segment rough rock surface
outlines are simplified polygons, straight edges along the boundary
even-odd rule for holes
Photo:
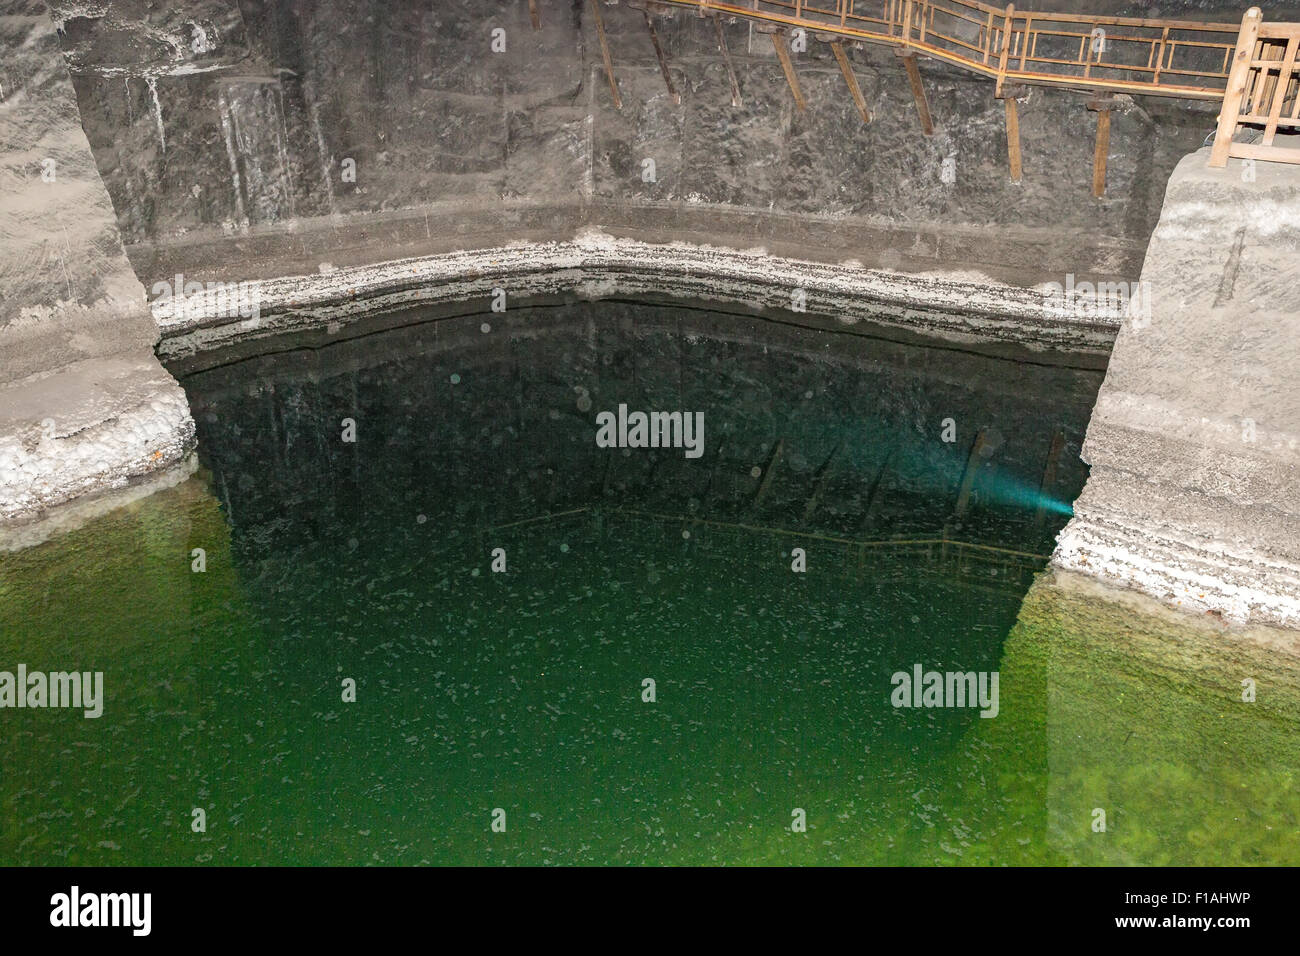
[[[164,335],[158,353],[174,367],[230,360],[229,348],[250,355],[283,334],[324,330],[326,338],[374,331],[383,315],[417,307],[440,306],[452,313],[501,311],[539,300],[628,298],[647,301],[670,298],[717,308],[740,305],[745,311],[778,313],[785,322],[832,329],[866,322],[892,329],[894,335],[929,335],[976,347],[1009,343],[1037,353],[1053,349],[1093,355],[1101,363],[1125,314],[1099,301],[1095,310],[1082,313],[1048,289],[1036,290],[960,279],[950,274],[914,275],[774,257],[761,250],[740,251],[680,243],[653,245],[588,230],[569,242],[529,243],[341,268],[328,264],[316,273],[252,282],[241,292],[220,287],[154,304],[154,315]],[[241,298],[259,307],[255,316],[236,311]],[[191,357],[218,348],[223,354],[211,359]]]
[[[0,19],[0,45],[6,50],[0,99],[0,249],[0,446],[0,525],[41,514],[44,508],[88,493],[123,486],[135,478],[177,465],[192,449],[194,431],[182,390],[159,364],[152,351],[159,334],[147,308],[144,292],[123,251],[113,210],[79,121],[76,99],[49,14],[41,4],[30,4]]]
[[[1300,275],[1300,167],[1230,160],[1226,170],[1207,169],[1206,151],[1186,157],[1171,178],[1162,217],[1152,239],[1142,277],[1151,294],[1150,324],[1120,330],[1082,452],[1092,474],[1054,556],[1057,564],[1140,589],[1176,604],[1237,620],[1300,626],[1300,390],[1295,383],[1300,354],[1292,296]]]
[[[681,105],[666,92],[641,11],[624,4],[602,6],[623,108],[613,108],[588,0],[541,0],[537,32],[523,0],[443,0],[434,5],[282,0],[181,0],[164,8],[113,2],[91,12],[68,10],[64,34],[85,124],[137,270],[148,287],[179,272],[229,281],[305,271],[291,261],[339,245],[360,264],[529,239],[565,241],[586,225],[639,239],[767,249],[796,259],[856,259],[871,268],[969,271],[1029,286],[1078,275],[1135,279],[1168,172],[1214,128],[1214,106],[1152,98],[1126,104],[1113,117],[1107,196],[1090,196],[1094,116],[1079,93],[1034,88],[1020,105],[1024,178],[1008,181],[1003,113],[990,81],[925,59],[921,65],[935,121],[934,136],[922,136],[906,75],[890,49],[871,45],[848,49],[875,119],[861,123],[827,44],[814,40],[794,58],[808,109],[798,113],[768,37],[739,22],[723,26],[741,89],[742,106],[734,107],[712,21],[681,10],[656,22]],[[1236,6],[1205,14],[1198,4],[1170,3],[1166,13],[1239,20]],[[492,32],[502,29],[505,52],[492,52]]]

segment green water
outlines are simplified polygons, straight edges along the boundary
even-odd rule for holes
[[[989,492],[1007,484],[1035,487],[1010,438],[974,484],[970,514],[943,529],[969,444],[945,449],[923,427],[887,459],[884,504],[870,464],[840,463],[844,448],[898,447],[904,428],[884,399],[901,389],[872,368],[853,370],[872,415],[836,418],[838,399],[809,410],[802,381],[789,397],[691,395],[671,407],[704,407],[722,441],[697,466],[666,453],[647,466],[616,451],[588,461],[590,408],[573,408],[572,370],[561,363],[499,369],[459,348],[374,370],[258,371],[274,388],[249,387],[228,369],[188,383],[206,466],[196,477],[26,551],[0,555],[0,669],[103,671],[107,701],[98,720],[72,710],[0,710],[0,862],[32,864],[806,863],[885,864],[1300,863],[1300,672],[1293,642],[1269,632],[1235,633],[1041,570],[1035,509]],[[893,673],[924,669],[999,672],[999,714],[984,720],[977,709],[893,707]],[[595,361],[581,380],[600,409],[622,399],[630,377],[652,393],[656,379]],[[1010,384],[972,416],[1017,437],[1022,395]],[[353,411],[368,445],[336,443],[340,408]],[[528,375],[555,378],[555,402],[528,392]],[[752,476],[775,459],[771,434],[782,434],[778,480]],[[902,476],[941,473],[942,493]],[[1254,703],[1240,700],[1244,677],[1258,685]],[[804,550],[808,570],[793,571],[794,547]],[[193,570],[193,549],[205,549],[206,570]],[[1055,498],[1077,494],[1077,472]],[[1081,421],[1052,420],[1077,437]]]

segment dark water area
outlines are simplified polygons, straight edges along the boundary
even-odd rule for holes
[[[104,671],[108,701],[99,720],[54,710],[6,713],[15,737],[0,785],[0,857],[11,863],[465,863],[1062,862],[1094,859],[1073,835],[1072,774],[1094,773],[1071,743],[1097,714],[1055,722],[1052,691],[1093,681],[1060,653],[1097,629],[1063,627],[1052,602],[1030,628],[1024,600],[1087,475],[1077,453],[1102,374],[1094,370],[989,357],[946,344],[922,347],[683,308],[603,302],[422,323],[322,348],[297,348],[192,374],[184,382],[199,430],[200,476],[43,546],[3,558],[3,659]],[[700,449],[599,446],[598,415],[625,410],[702,413]],[[897,676],[915,668],[1001,678],[1000,697],[948,706],[899,706]],[[1148,831],[1169,824],[1167,809],[1148,820]]]
[[[199,429],[201,457],[234,524],[236,547],[306,547],[315,540],[347,543],[374,521],[386,540],[450,544],[489,528],[576,508],[623,508],[819,533],[852,540],[944,537],[1046,554],[1087,474],[1077,454],[1102,374],[1095,370],[994,359],[952,346],[922,348],[849,333],[836,335],[733,315],[607,302],[440,321],[315,350],[292,351],[192,375],[185,381]],[[598,413],[678,411],[703,415],[703,446],[698,458],[679,448],[600,448],[596,441]],[[350,420],[356,441],[342,440]]]

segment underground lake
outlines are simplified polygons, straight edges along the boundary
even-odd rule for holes
[[[1078,453],[1104,372],[1095,363],[821,329],[676,304],[607,300],[437,318],[412,312],[383,331],[321,345],[277,339],[276,350],[178,372],[198,428],[199,468],[190,478],[30,548],[0,554],[0,660],[26,668],[6,717],[9,750],[0,784],[0,859],[17,864],[818,863],[879,864],[1297,864],[1300,838],[1300,675],[1266,628],[1236,630],[1046,566],[1088,472]],[[25,696],[32,675],[71,670],[101,677],[103,719]]]

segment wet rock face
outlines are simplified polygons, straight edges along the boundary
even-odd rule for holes
[[[655,20],[681,106],[668,97],[641,12],[624,5],[602,7],[624,108],[614,110],[588,2],[540,2],[541,29],[533,31],[526,2],[452,0],[429,6],[325,0],[183,0],[164,9],[116,2],[79,14],[65,4],[63,42],[76,82],[82,117],[137,268],[147,283],[169,265],[144,259],[144,249],[182,237],[219,243],[206,260],[239,261],[218,242],[251,229],[301,224],[331,213],[357,223],[367,214],[434,209],[430,235],[469,223],[508,237],[519,207],[582,208],[589,225],[644,224],[669,209],[693,214],[692,230],[748,246],[781,240],[785,226],[735,232],[722,220],[736,208],[852,226],[903,224],[916,230],[904,249],[884,238],[834,253],[889,267],[907,252],[946,267],[1007,267],[1024,275],[1024,282],[1061,281],[1061,272],[1135,275],[1172,166],[1214,127],[1212,106],[1150,99],[1114,115],[1106,198],[1089,196],[1094,119],[1077,93],[1034,89],[1020,107],[1025,176],[1018,186],[1007,179],[1003,111],[989,81],[921,61],[936,129],[923,137],[904,72],[889,49],[869,47],[849,51],[874,121],[861,123],[828,47],[815,39],[794,60],[809,110],[798,113],[767,37],[741,22],[724,26],[744,104],[734,108],[712,21],[681,12]],[[941,234],[953,225],[992,231],[954,243]],[[556,239],[569,237],[572,216],[555,214]],[[374,242],[371,262],[389,258]]]

